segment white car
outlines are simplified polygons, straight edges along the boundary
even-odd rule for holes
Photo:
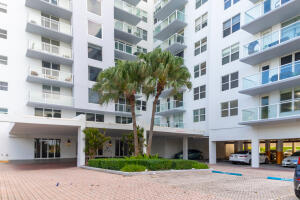
[[[300,156],[300,151],[293,153],[291,156],[287,157],[284,159],[283,158],[282,165],[284,167],[294,167],[296,166]]]
[[[242,163],[251,164],[251,151],[241,151],[234,154],[231,154],[229,158],[229,162],[230,161],[233,163]],[[264,153],[260,153],[259,160],[260,163],[269,163],[269,160],[266,154]]]

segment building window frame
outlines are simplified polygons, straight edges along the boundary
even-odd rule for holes
[[[239,86],[239,72],[237,71],[223,76],[221,78],[221,91],[224,91],[236,88],[240,87]]]
[[[199,108],[201,109],[197,109],[193,111],[193,121],[194,123],[206,121],[206,112],[205,108]]]
[[[239,30],[240,30],[240,13],[236,15],[229,19],[224,22],[223,23],[223,38],[224,38],[230,35]]]
[[[226,117],[237,116],[238,114],[238,100],[231,100],[233,101],[222,102],[221,105],[221,117]]]

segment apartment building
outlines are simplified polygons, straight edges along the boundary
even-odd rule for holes
[[[154,48],[159,47],[183,58],[192,76],[193,89],[182,88],[179,95],[170,96],[171,88],[166,89],[162,94],[157,109],[152,153],[157,153],[163,157],[172,158],[176,152],[182,151],[186,160],[189,148],[202,151],[205,159],[213,163],[226,158],[231,152],[252,149],[252,167],[259,167],[260,148],[268,154],[275,147],[279,164],[283,153],[283,146],[290,145],[296,150],[300,136],[298,130],[298,72],[300,45],[300,0],[267,0],[263,1],[249,0],[226,0],[222,2],[215,0],[90,0],[81,1],[61,0],[27,0],[16,2],[0,0],[0,113],[0,160],[25,160],[77,158],[77,165],[84,164],[84,137],[82,131],[85,127],[93,127],[106,130],[107,135],[112,137],[111,141],[98,151],[98,157],[116,157],[128,155],[127,145],[121,139],[122,135],[132,131],[130,108],[124,99],[102,106],[98,104],[98,95],[91,90],[98,74],[104,69],[113,66],[116,60],[135,60],[138,52],[149,52]],[[137,101],[138,124],[145,128],[145,138],[148,132],[151,113],[151,103],[140,94]]]

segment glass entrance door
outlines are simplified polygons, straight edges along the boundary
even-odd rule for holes
[[[60,150],[60,139],[35,139],[35,146],[34,152],[35,158],[47,159],[54,158],[60,158],[61,155]]]

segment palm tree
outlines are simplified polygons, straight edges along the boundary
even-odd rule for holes
[[[150,127],[149,136],[147,144],[147,155],[149,156],[151,153],[152,141],[154,125],[155,115],[156,111],[157,103],[162,92],[166,88],[172,88],[172,92],[169,94],[172,95],[177,94],[180,88],[185,87],[191,90],[192,84],[190,81],[191,76],[188,69],[183,65],[184,63],[182,58],[173,55],[167,51],[163,51],[158,48],[151,52],[146,54],[140,54],[139,58],[143,64],[145,69],[147,69],[147,74],[148,76],[145,81],[143,87],[143,92],[147,97],[154,96],[153,104],[152,109],[152,113]]]
[[[107,69],[100,73],[97,79],[97,83],[94,85],[93,89],[98,92],[99,96],[99,105],[107,104],[112,101],[118,101],[119,97],[124,97],[129,104],[130,104],[130,108],[132,116],[134,137],[135,157],[139,155],[137,128],[135,107],[136,103],[136,94],[141,91],[142,84],[145,79],[145,73],[142,66],[136,61],[117,61],[116,65],[115,67],[111,67]]]

